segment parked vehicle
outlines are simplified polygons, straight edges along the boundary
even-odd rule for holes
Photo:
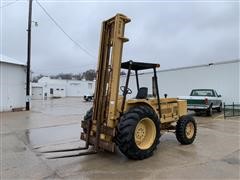
[[[94,95],[84,95],[84,98],[83,96],[84,100],[88,102],[88,101],[92,101],[94,99]]]
[[[182,96],[178,98],[180,99],[187,100],[187,104],[188,110],[192,110],[196,112],[197,113],[205,112],[208,116],[211,116],[213,111],[213,110],[217,110],[218,112],[222,112],[222,104],[221,95],[220,95],[213,89],[193,89],[191,92],[190,96]]]

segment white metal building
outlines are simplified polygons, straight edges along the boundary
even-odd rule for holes
[[[199,88],[215,89],[218,93],[222,95],[222,98],[225,103],[230,103],[234,102],[236,103],[240,103],[240,60],[231,60],[233,61],[228,61],[195,66],[189,67],[178,68],[165,70],[160,70],[157,72],[158,78],[159,92],[161,97],[164,97],[165,92],[170,97],[184,96],[189,95],[192,89]],[[151,94],[152,84],[151,86],[153,73],[149,72],[139,75],[140,87],[148,87]],[[130,79],[129,86],[133,92],[131,96],[133,97],[137,95],[136,81],[135,77],[131,76]],[[124,85],[126,76],[122,76],[121,81],[121,85]]]
[[[1,55],[0,58],[0,112],[5,111],[10,111],[19,109],[23,109],[25,108],[26,98],[26,64],[18,61],[14,59]]]
[[[44,99],[54,97],[81,97],[81,96],[93,94],[95,87],[95,83],[94,81],[76,80],[66,80],[56,79],[52,79],[48,77],[43,77],[37,81],[39,82],[37,83],[32,83],[32,99]]]

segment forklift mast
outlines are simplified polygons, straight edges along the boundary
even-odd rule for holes
[[[121,66],[123,43],[128,41],[128,39],[124,37],[125,24],[131,21],[126,15],[118,14],[110,19],[102,23],[102,27],[100,44],[98,61],[98,65],[96,81],[95,96],[93,107],[93,123],[96,122],[96,128],[97,126],[96,135],[96,139],[99,139],[100,135],[100,126],[104,123],[107,127],[114,128],[116,123],[115,121],[118,116],[117,106],[119,90],[119,86]]]
[[[48,157],[48,159],[56,159],[61,158],[81,156],[85,155],[96,154],[100,149],[104,149],[114,153],[115,148],[115,144],[112,140],[115,134],[115,130],[116,120],[119,116],[117,108],[118,102],[119,85],[120,77],[122,55],[123,43],[128,41],[128,39],[124,37],[125,24],[131,21],[126,15],[118,14],[108,20],[107,20],[102,23],[102,27],[100,44],[98,62],[98,66],[96,79],[95,96],[93,106],[93,115],[91,121],[86,124],[83,120],[81,125],[87,129],[87,132],[81,134],[80,138],[86,142],[84,147],[80,147],[68,149],[62,149],[56,150],[44,151],[41,153],[55,153],[62,152],[81,151],[77,154],[64,155],[58,156]],[[89,145],[93,145],[93,149],[88,151]]]

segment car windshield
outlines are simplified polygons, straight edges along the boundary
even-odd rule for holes
[[[191,95],[192,96],[214,96],[213,91],[211,90],[192,90]]]

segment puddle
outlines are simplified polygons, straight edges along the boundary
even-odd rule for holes
[[[80,139],[80,135],[81,129],[80,124],[73,124],[69,125],[66,125],[50,127],[34,129],[30,129],[26,132],[27,140],[28,138],[28,143],[32,145],[33,146],[38,146],[46,144],[50,144],[68,140],[75,140]]]

